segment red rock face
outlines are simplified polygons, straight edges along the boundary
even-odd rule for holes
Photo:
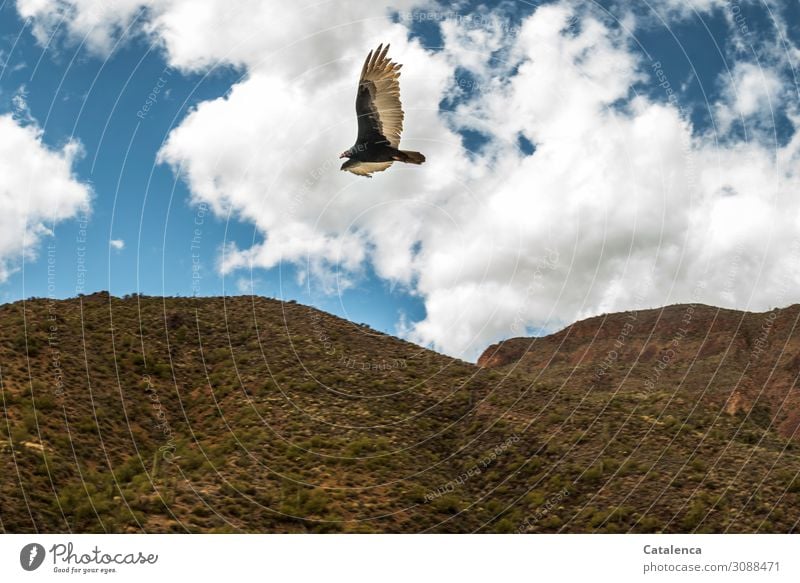
[[[492,345],[484,351],[477,361],[477,365],[482,368],[498,368],[510,364],[519,360],[526,354],[527,348],[535,339],[523,338],[517,338]]]
[[[800,373],[800,304],[764,313],[741,312],[694,304],[671,306],[659,309],[605,315],[578,322],[554,334],[540,338],[515,338],[490,346],[478,360],[478,366],[535,373],[539,378],[580,384],[599,390],[639,390],[645,393],[671,393],[680,398],[692,399],[730,415],[752,415],[785,436],[800,437],[800,389],[797,384]]]

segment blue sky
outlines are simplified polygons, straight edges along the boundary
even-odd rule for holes
[[[418,300],[367,273],[343,297],[315,292],[307,285],[299,285],[292,265],[222,277],[214,265],[218,250],[227,240],[248,244],[259,237],[251,225],[218,217],[189,203],[188,187],[165,165],[155,163],[157,152],[168,134],[190,108],[203,101],[223,96],[244,73],[239,67],[221,66],[203,73],[172,72],[161,51],[144,37],[124,42],[106,59],[74,46],[49,51],[38,45],[11,2],[5,2],[0,13],[1,50],[7,59],[0,82],[1,113],[14,111],[12,97],[23,90],[27,106],[44,131],[44,142],[55,147],[77,137],[85,151],[74,169],[78,179],[91,184],[94,192],[88,238],[85,293],[106,289],[118,296],[135,292],[151,295],[211,296],[250,293],[239,280],[245,280],[257,294],[300,301],[392,333],[400,311],[415,319],[424,308]],[[21,269],[2,285],[3,301],[48,296],[46,253],[33,262],[20,262]],[[59,265],[72,266],[77,249],[78,219],[57,224],[49,244],[56,243]],[[73,269],[58,269],[56,298],[75,297],[77,277]],[[202,223],[200,280],[195,287],[191,247],[198,221]],[[167,80],[143,118],[137,116],[160,78]],[[108,246],[111,239],[124,241],[124,248],[118,251]]]
[[[434,267],[418,267],[415,257],[436,257],[438,234],[422,235],[409,246],[409,266],[392,276],[384,238],[394,227],[386,226],[373,238],[369,226],[333,235],[335,242],[355,233],[364,241],[363,258],[339,265],[322,259],[324,286],[297,256],[275,264],[256,261],[252,269],[234,268],[223,275],[219,268],[223,245],[246,251],[277,235],[277,227],[263,227],[249,217],[250,207],[233,205],[230,212],[214,212],[202,202],[202,188],[158,155],[176,128],[199,126],[207,102],[233,107],[235,94],[263,76],[278,84],[277,74],[249,55],[229,59],[224,48],[208,54],[193,45],[181,53],[164,29],[172,7],[166,2],[130,12],[135,16],[98,22],[91,31],[65,21],[54,28],[45,9],[23,20],[19,3],[5,1],[0,9],[0,114],[12,113],[19,124],[40,127],[42,146],[56,151],[72,140],[81,144],[82,154],[72,165],[73,180],[91,187],[91,217],[88,229],[86,292],[105,289],[116,295],[138,292],[150,295],[231,295],[246,292],[252,280],[254,293],[299,301],[454,354],[472,358],[481,343],[536,330],[551,330],[579,317],[632,305],[632,295],[607,301],[627,272],[611,273],[630,262],[631,254],[609,259],[609,266],[590,259],[584,269],[563,243],[558,252],[569,270],[561,280],[546,283],[549,302],[528,302],[526,288],[517,286],[519,307],[505,314],[503,327],[488,323],[500,316],[488,305],[514,274],[500,273],[497,286],[449,317],[436,299],[484,284],[486,277],[457,289],[425,283]],[[754,61],[768,68],[790,89],[792,61],[775,58],[776,25],[756,3],[739,3],[755,45],[736,48],[737,25],[728,9],[711,0],[697,3],[707,8],[692,14],[676,0],[652,3],[660,14],[641,8],[634,15],[627,4],[608,0],[580,13],[572,37],[588,36],[587,16],[601,23],[610,43],[595,45],[626,52],[634,61],[627,88],[601,108],[633,116],[637,95],[657,105],[668,102],[649,65],[659,62],[696,137],[714,134],[713,144],[757,143],[766,153],[787,146],[794,134],[791,106],[779,104],[766,123],[753,111],[730,116],[730,127],[720,130],[721,104],[731,104],[731,72]],[[407,40],[443,71],[437,106],[406,100],[408,134],[414,126],[415,108],[424,108],[462,143],[458,163],[484,167],[488,173],[518,155],[519,184],[535,184],[539,176],[522,166],[539,155],[539,136],[549,135],[522,122],[504,133],[487,124],[497,107],[488,92],[463,90],[465,78],[475,86],[506,83],[519,72],[520,46],[512,34],[471,38],[448,18],[402,20],[389,6],[374,10],[385,15],[387,35],[400,22]],[[10,259],[15,270],[0,285],[3,301],[48,295],[46,246],[55,246],[57,273],[54,296],[62,298],[76,295],[75,262],[79,222],[76,216],[53,225],[53,233],[39,240],[34,257]],[[462,2],[457,12],[495,17],[512,31],[532,21],[540,5],[531,3]],[[562,310],[558,286],[576,289],[594,273],[607,272],[605,286],[589,301],[587,290]],[[794,2],[775,4],[791,44],[800,41],[800,10]],[[317,67],[329,57],[306,50],[301,29],[292,74]],[[343,147],[329,151],[332,159],[351,142],[356,123],[350,107],[335,114],[343,120],[337,139]],[[540,241],[513,249],[501,244],[493,254],[493,271],[501,254],[540,257],[547,245]],[[405,72],[412,80],[400,82],[405,95],[418,95],[412,66],[423,57],[408,56]],[[470,337],[463,347],[447,344],[449,324],[459,329],[464,321],[472,322],[460,334]],[[251,146],[266,158],[285,155],[279,143],[259,141]],[[748,302],[753,290],[728,289],[736,308],[762,307]],[[358,62],[340,64],[353,91],[337,105],[354,99]],[[383,175],[355,186],[368,196],[387,187]],[[460,209],[447,208],[453,193],[437,198],[435,208],[456,218]],[[686,291],[669,297],[649,297],[647,305],[691,299]],[[356,34],[347,54],[365,54],[371,47]],[[461,312],[477,305],[487,308],[479,322]],[[109,47],[92,40],[105,25],[112,41]],[[475,198],[488,200],[489,187],[469,185]],[[141,110],[156,87],[159,95],[144,115]],[[193,280],[193,250],[200,265],[200,280]],[[623,31],[633,15],[637,19],[633,37]],[[758,301],[767,303],[778,294],[774,289]],[[494,242],[491,223],[481,232]],[[669,276],[674,283],[685,263]],[[211,186],[225,180],[221,170]],[[42,29],[53,39],[43,44]],[[726,303],[721,295],[708,303]],[[555,277],[555,266],[542,277]],[[569,2],[541,3],[570,7]],[[287,179],[285,190],[298,186]],[[302,29],[303,18],[292,21]],[[508,327],[513,318],[522,325]],[[455,277],[471,269],[467,264]],[[289,76],[299,86],[302,78]]]

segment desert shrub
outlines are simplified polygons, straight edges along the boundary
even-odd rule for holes
[[[11,431],[10,437],[13,444],[18,447],[23,441],[28,441],[31,437],[31,433],[23,426],[15,426]]]
[[[358,457],[373,453],[379,452],[386,449],[388,445],[388,441],[384,438],[380,437],[376,438],[362,437],[354,440],[349,443],[346,449],[348,455]]]
[[[604,470],[602,462],[595,464],[591,467],[586,470],[583,474],[583,479],[586,483],[593,484],[598,482],[602,480]]]
[[[563,522],[559,516],[555,514],[549,514],[542,519],[540,523],[543,529],[553,531],[558,529],[562,526]]]
[[[690,504],[686,512],[681,520],[681,524],[682,528],[688,531],[692,531],[699,527],[709,511],[709,505],[703,496],[697,496]]]
[[[436,511],[452,514],[458,512],[460,509],[460,500],[455,494],[446,494],[434,499],[431,503],[431,505]]]
[[[24,332],[15,336],[12,341],[12,349],[20,355],[25,355],[27,350],[27,355],[30,357],[38,356],[45,343],[41,336],[37,334],[25,334]]]
[[[495,524],[492,530],[497,533],[504,534],[509,534],[517,532],[517,525],[509,517],[504,517]]]

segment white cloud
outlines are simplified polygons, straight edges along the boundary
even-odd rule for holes
[[[83,43],[94,53],[104,55],[112,49],[116,37],[132,24],[136,15],[148,3],[141,0],[115,0],[111,2],[104,0],[17,0],[16,4],[19,15],[23,18],[30,18],[33,23],[32,31],[39,44],[49,46],[52,35],[58,30],[66,30],[70,41],[77,43]]]
[[[117,251],[121,251],[125,248],[125,244],[124,240],[120,239],[111,239],[109,242],[110,247]]]
[[[744,122],[748,130],[759,129],[768,131],[775,126],[775,116],[782,110],[783,92],[783,82],[778,71],[772,68],[748,62],[740,62],[735,65],[730,75],[724,79],[725,100],[717,104],[716,112],[721,132],[727,132],[735,121],[740,120]]]
[[[207,69],[218,64],[228,64],[297,74],[305,71],[308,60],[318,60],[320,55],[336,59],[382,29],[388,9],[408,10],[420,0],[383,1],[366,4],[352,1],[321,3],[314,1],[295,3],[289,8],[280,3],[260,0],[203,0],[114,0],[16,0],[17,9],[21,17],[32,19],[34,36],[41,45],[48,45],[54,35],[66,30],[66,39],[74,44],[82,42],[92,51],[100,55],[107,55],[122,34],[146,34],[163,46],[172,66],[186,71]],[[328,69],[328,75],[336,73],[336,69]]]
[[[224,273],[288,261],[300,265],[313,282],[333,291],[355,280],[369,261],[379,276],[404,286],[425,301],[426,318],[405,325],[410,339],[471,359],[491,341],[530,329],[553,329],[581,317],[610,311],[691,301],[758,310],[800,299],[800,199],[800,137],[782,147],[700,134],[664,95],[652,99],[635,93],[632,85],[658,82],[627,36],[566,2],[543,6],[527,19],[518,34],[457,28],[459,23],[444,22],[445,50],[435,53],[407,39],[407,28],[385,17],[386,4],[341,3],[322,4],[314,10],[275,8],[254,1],[191,3],[184,0],[150,0],[143,29],[163,43],[170,65],[187,70],[205,69],[221,61],[243,67],[247,74],[226,97],[202,103],[173,130],[159,156],[185,178],[195,202],[206,202],[217,214],[236,216],[255,225],[264,241],[244,250],[228,244],[219,263]],[[385,40],[392,41],[391,55],[405,64],[401,81],[407,121],[403,144],[429,156],[424,167],[397,167],[368,181],[339,172],[336,154],[351,143],[356,131],[353,107],[356,77],[366,50]],[[734,65],[731,89],[713,109],[758,118],[769,96],[777,104],[782,72],[775,64],[755,72],[745,63]],[[482,87],[454,112],[439,112],[438,103],[460,91],[453,77],[458,66],[473,69]],[[479,154],[466,153],[455,129],[478,129],[491,139]],[[537,145],[535,155],[525,157],[516,146],[520,133]],[[669,0],[661,6],[683,18],[689,13],[683,2]],[[507,48],[505,61],[498,64],[480,46]],[[711,11],[719,2],[705,0],[691,5]],[[105,38],[121,25],[110,18]],[[565,31],[576,14],[581,25]]]
[[[248,276],[246,277],[240,277],[235,280],[236,289],[239,293],[248,295],[255,294],[258,287],[262,285],[262,281],[258,278]]]
[[[729,7],[727,0],[663,0],[660,4],[655,2],[654,6],[657,10],[662,5],[672,17],[678,16],[683,17],[694,16],[698,16],[704,13],[710,12],[716,9]]]
[[[1,115],[0,120],[0,282],[6,281],[10,274],[17,270],[23,259],[33,260],[43,237],[49,236],[57,223],[75,216],[84,208],[88,208],[90,192],[87,186],[77,181],[72,174],[72,167],[81,150],[78,142],[69,142],[60,149],[52,149],[43,144],[41,129],[25,120],[18,120],[10,115]],[[19,103],[23,110],[27,113],[27,108]]]

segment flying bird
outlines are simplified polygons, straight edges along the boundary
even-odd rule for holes
[[[422,165],[426,157],[418,152],[399,149],[404,116],[400,99],[399,79],[401,64],[394,63],[386,56],[390,45],[381,45],[374,51],[370,51],[363,65],[359,82],[356,103],[356,110],[358,122],[358,134],[355,145],[340,154],[340,158],[349,158],[342,164],[341,169],[363,176],[370,177],[373,173],[386,170],[395,161]]]

